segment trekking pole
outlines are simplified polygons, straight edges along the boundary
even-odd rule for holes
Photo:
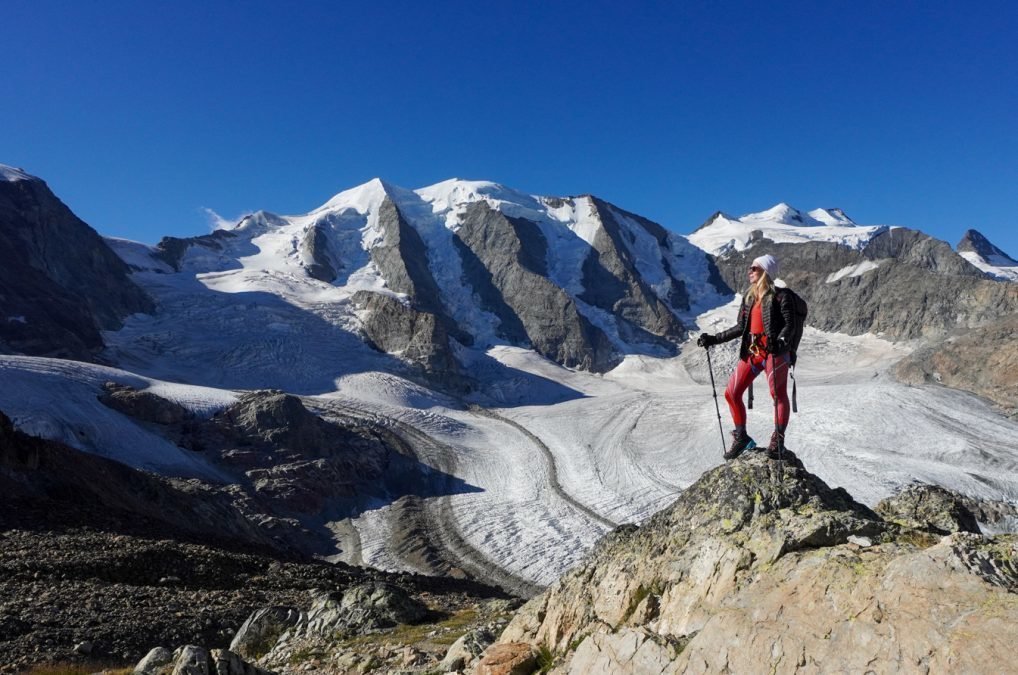
[[[712,387],[712,392],[715,404],[719,425],[719,431],[721,435],[722,447],[722,453],[726,452],[723,429],[719,405],[717,400],[715,380],[714,379],[710,354],[710,347],[706,347],[706,352]]]

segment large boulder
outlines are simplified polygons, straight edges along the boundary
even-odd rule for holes
[[[230,643],[229,650],[242,657],[250,659],[257,659],[270,651],[282,634],[306,618],[301,611],[288,607],[273,606],[255,610],[246,620]]]
[[[943,535],[958,532],[980,533],[980,529],[974,515],[965,504],[961,495],[940,486],[924,484],[917,484],[909,486],[897,494],[883,500],[875,506],[875,511],[885,519],[915,529],[921,529]]]

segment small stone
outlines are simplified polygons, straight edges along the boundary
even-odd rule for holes
[[[854,535],[850,535],[847,537],[847,541],[860,547],[865,548],[872,546],[872,540],[868,537]]]
[[[87,655],[91,654],[94,648],[94,644],[90,641],[84,641],[75,645],[73,649],[74,652],[81,655]]]

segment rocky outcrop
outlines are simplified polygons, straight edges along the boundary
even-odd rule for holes
[[[914,529],[926,530],[936,534],[945,535],[957,532],[981,533],[973,513],[968,509],[960,495],[940,486],[921,484],[910,486],[893,496],[883,500],[875,506],[875,511],[886,520]]]
[[[848,671],[994,671],[1010,661],[1009,624],[1018,618],[1017,539],[1013,536],[986,539],[963,531],[944,537],[885,521],[840,489],[831,489],[796,460],[772,463],[761,453],[751,453],[705,474],[671,505],[641,527],[622,527],[601,540],[587,561],[523,607],[500,637],[499,643],[525,643],[547,649],[555,662],[551,672],[614,673],[746,672],[844,669]]]
[[[1018,339],[1018,312],[979,327],[958,331],[944,341],[921,347],[900,362],[895,369],[895,374],[900,380],[910,384],[934,383],[975,393],[995,403],[1009,416],[1018,416]]]
[[[601,372],[609,370],[620,361],[609,338],[583,315],[571,297],[548,279],[546,240],[536,224],[525,219],[509,217],[482,201],[468,205],[454,240],[459,250],[467,280],[474,289],[484,309],[499,318],[501,335],[511,341],[525,343],[544,356],[565,366]]]
[[[176,271],[181,271],[184,257],[193,246],[214,253],[223,252],[225,243],[236,237],[233,232],[219,229],[209,234],[186,238],[168,237],[163,237],[155,247],[154,257],[166,263]]]
[[[455,351],[447,321],[437,314],[416,309],[409,303],[387,294],[359,290],[352,298],[360,311],[362,329],[369,344],[380,351],[392,354],[412,363],[419,365],[431,380],[458,389],[466,385],[467,379],[454,355]]]
[[[269,652],[283,634],[301,622],[306,620],[306,616],[301,612],[293,608],[276,606],[258,609],[247,618],[234,637],[230,644],[229,650],[247,659],[257,659]]]
[[[778,244],[762,239],[743,251],[728,253],[717,262],[726,283],[734,290],[746,288],[746,270],[750,261],[763,253],[771,253],[781,261],[781,277],[810,303],[807,324],[821,330],[857,335],[870,332],[894,339],[943,338],[959,328],[972,329],[994,322],[1002,316],[1018,313],[1018,284],[987,280],[985,275],[952,250],[947,244],[912,230],[894,228],[877,235],[861,250],[824,242]]]
[[[74,215],[50,190],[44,181],[19,172],[5,172],[0,178],[0,341],[7,350],[25,354],[91,360],[103,347],[100,331],[120,328],[123,318],[137,312],[152,312],[154,307],[150,298],[128,278],[129,269],[93,229]],[[8,175],[21,177],[16,180],[5,179]]]
[[[298,251],[305,263],[305,271],[313,278],[330,284],[334,281],[342,267],[334,258],[329,248],[329,240],[326,223],[315,223],[310,227],[301,241]]]

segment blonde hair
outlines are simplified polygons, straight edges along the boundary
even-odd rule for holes
[[[747,302],[751,307],[757,300],[763,300],[766,296],[775,292],[775,288],[774,284],[767,273],[761,270],[757,281],[749,287],[745,294]]]

